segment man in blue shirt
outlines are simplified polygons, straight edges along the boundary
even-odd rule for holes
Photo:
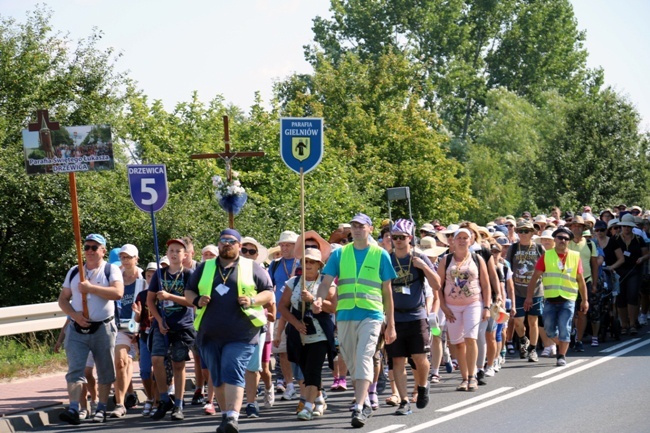
[[[372,221],[367,215],[359,213],[350,221],[353,243],[333,252],[323,271],[324,277],[319,287],[317,298],[313,305],[313,313],[319,313],[324,299],[335,277],[339,277],[337,315],[337,322],[340,352],[348,367],[354,384],[356,405],[353,411],[351,425],[356,428],[363,427],[372,413],[368,397],[368,388],[373,381],[374,373],[373,357],[381,330],[382,322],[386,318],[385,340],[388,345],[395,340],[395,329],[391,280],[397,277],[392,265],[387,251],[375,245],[370,245],[369,239],[373,231]]]

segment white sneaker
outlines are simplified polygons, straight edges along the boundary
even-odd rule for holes
[[[314,409],[312,413],[313,416],[323,416],[324,412],[327,407],[326,401],[322,400],[318,400],[318,398],[315,402]]]
[[[647,315],[645,314],[639,314],[638,319],[639,324],[642,325],[646,325],[647,323]]]
[[[501,364],[499,359],[498,358],[494,360],[492,368],[493,368],[495,372],[499,372],[501,368]]]
[[[488,377],[494,377],[495,375],[495,371],[493,367],[491,365],[484,370],[484,375]]]
[[[264,394],[264,408],[269,408],[273,407],[275,400],[275,393],[273,387],[269,388],[271,389],[265,389]]]
[[[294,399],[297,397],[297,393],[295,389],[296,388],[287,388],[283,394],[281,400],[285,401],[289,401]]]
[[[545,357],[547,358],[556,356],[556,345],[552,345],[544,348],[541,354],[541,357]]]

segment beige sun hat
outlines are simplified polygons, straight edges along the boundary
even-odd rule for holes
[[[446,237],[447,234],[452,234],[456,232],[460,227],[458,224],[449,224],[445,230],[440,231],[436,233],[436,238],[442,243],[446,245],[450,245],[449,244]]]
[[[420,239],[420,246],[415,250],[429,257],[437,257],[447,251],[447,247],[440,247],[436,245],[436,238],[427,236]]]
[[[293,243],[297,242],[298,234],[292,231],[288,230],[287,231],[283,231],[280,235],[279,239],[276,244],[285,243]]]
[[[258,242],[257,240],[251,237],[243,237],[240,243],[242,245],[247,243],[255,245],[258,251],[258,256],[255,260],[256,263],[261,264],[265,262],[269,254],[269,250]]]
[[[324,261],[320,250],[313,248],[305,250],[305,259],[310,259],[316,261],[317,261],[323,265],[324,265]]]

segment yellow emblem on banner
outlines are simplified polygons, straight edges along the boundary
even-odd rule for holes
[[[295,158],[300,161],[306,160],[310,155],[310,138],[302,137],[292,137],[292,153]]]

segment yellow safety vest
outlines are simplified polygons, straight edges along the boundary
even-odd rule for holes
[[[579,264],[581,259],[579,253],[571,250],[567,250],[567,256],[562,270],[560,267],[561,261],[555,249],[550,249],[544,254],[545,271],[542,278],[544,289],[544,298],[551,298],[560,297],[574,301],[577,299],[579,286],[577,280],[577,273]]]
[[[358,276],[357,275],[357,268],[354,250],[354,245],[351,243],[342,248],[340,267],[340,273],[338,283],[338,296],[337,311],[342,310],[350,310],[356,307],[363,309],[383,312],[382,283],[379,270],[381,259],[382,250],[379,246],[370,245],[369,250],[365,258]]]
[[[244,296],[251,297],[255,296],[257,292],[253,277],[253,261],[240,256],[237,266],[237,280],[238,296]],[[205,261],[201,278],[198,284],[199,296],[211,296],[212,287],[217,267],[216,258]],[[266,315],[262,305],[255,305],[248,308],[241,307],[243,312],[255,327],[261,327],[267,323]],[[196,316],[194,322],[194,328],[198,331],[205,309],[206,308],[196,309]]]

